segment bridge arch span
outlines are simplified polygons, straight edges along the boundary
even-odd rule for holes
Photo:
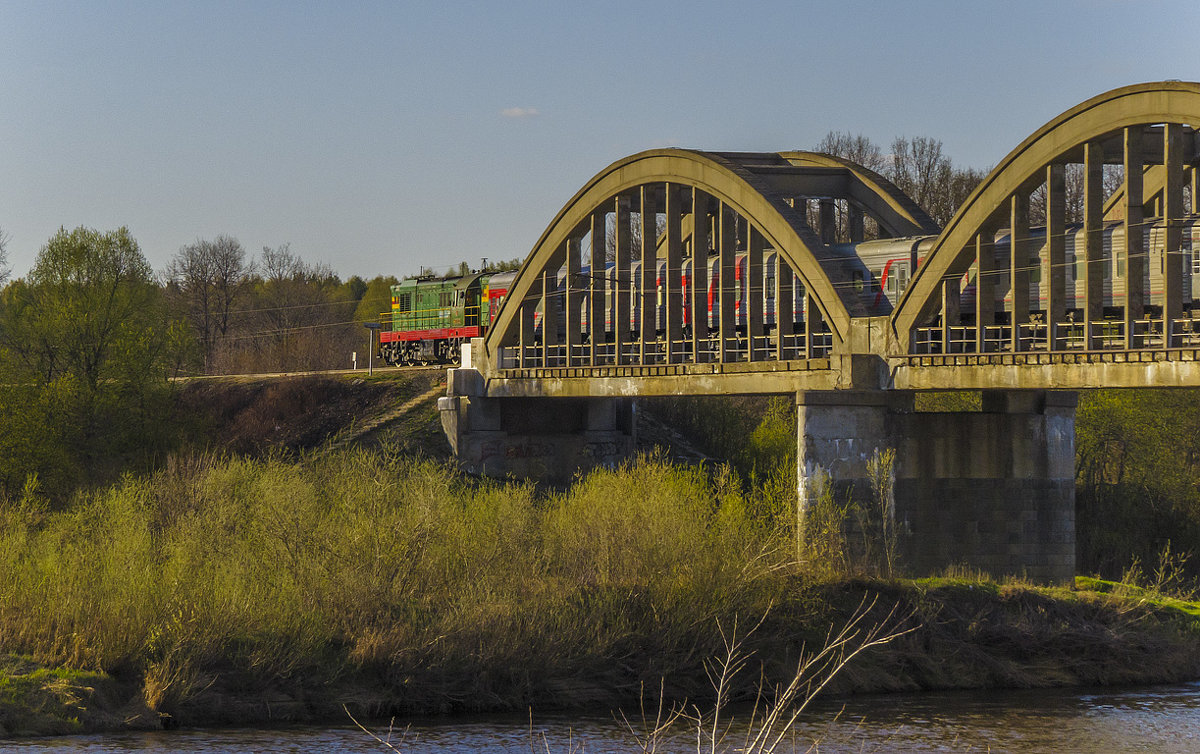
[[[1138,227],[1156,213],[1169,234],[1176,233],[1183,211],[1184,188],[1189,185],[1196,213],[1200,114],[1200,83],[1169,81],[1126,86],[1094,97],[1052,119],[1012,150],[976,188],[935,241],[892,314],[892,325],[901,348],[912,349],[916,328],[938,322],[951,327],[958,312],[946,310],[947,291],[972,270],[985,286],[991,273],[1017,294],[1008,314],[1010,329],[1005,350],[1024,350],[1019,329],[1029,318],[1029,303],[1020,291],[1029,284],[1019,263],[1009,271],[990,269],[989,250],[997,232],[1007,229],[1018,250],[1033,239],[1029,234],[1030,195],[1041,186],[1046,200],[1042,268],[1047,273],[1042,349],[1054,351],[1065,347],[1056,329],[1066,331],[1065,238],[1063,170],[1068,163],[1082,165],[1084,175],[1083,204],[1085,248],[1077,249],[1086,278],[1080,285],[1083,350],[1099,347],[1086,323],[1103,318],[1105,281],[1100,277],[1104,254],[1102,234],[1105,220],[1121,219],[1127,229]],[[1140,287],[1131,285],[1124,301],[1126,348],[1131,348],[1148,301]],[[1167,319],[1179,315],[1178,271],[1165,276],[1162,307]],[[1129,279],[1139,274],[1147,253],[1139,234],[1124,233],[1133,245],[1121,251],[1130,261]],[[1122,166],[1124,184],[1105,201],[1102,170],[1106,164]],[[990,296],[980,295],[977,324],[992,315]],[[974,344],[964,344],[967,351],[985,351],[987,338],[980,327]],[[1168,236],[1168,253],[1179,253],[1177,242],[1172,250]]]
[[[733,291],[734,277],[760,280],[763,249],[775,252],[780,274],[774,277],[788,279],[779,301],[786,301],[793,273],[806,294],[803,306],[809,356],[814,337],[825,337],[832,352],[843,350],[852,318],[869,315],[854,275],[856,257],[809,222],[809,201],[843,200],[856,217],[871,217],[886,235],[909,235],[937,230],[924,212],[885,179],[848,161],[807,153],[733,153],[663,148],[639,153],[613,163],[583,186],[555,216],[521,267],[484,343],[489,355],[517,345],[524,351],[535,320],[551,310],[545,303],[565,281],[567,305],[553,316],[567,316],[565,353],[574,354],[574,344],[589,337],[579,331],[579,311],[607,311],[613,321],[632,322],[633,331],[651,321],[650,303],[639,313],[637,302],[657,293],[666,314],[666,343],[681,337],[680,316],[671,316],[671,309],[691,305],[691,312],[711,309],[719,345],[711,360],[727,361],[725,344],[733,335],[732,312],[739,311],[740,335],[751,343],[740,357],[751,361],[771,350],[755,317],[762,314],[762,303],[742,303],[743,293]],[[614,362],[621,364],[623,351],[655,334],[622,333],[623,327],[612,327]],[[674,284],[687,258],[705,260],[705,269],[688,291]],[[638,295],[605,298],[593,282],[607,262],[610,290],[633,291]],[[720,291],[696,291],[710,265]],[[655,292],[657,267],[665,264],[668,293]],[[746,253],[750,270],[734,271],[734,255]],[[750,282],[749,299],[762,299],[761,283]],[[776,337],[777,353],[783,358],[779,341],[790,325],[783,323]],[[552,364],[548,357],[541,365],[570,366],[571,356]]]

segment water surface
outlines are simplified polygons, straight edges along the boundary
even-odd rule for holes
[[[939,752],[1200,752],[1200,683],[1196,684],[1129,689],[959,692],[863,696],[819,702],[808,711],[781,751],[860,752],[864,751]],[[390,739],[399,750],[412,753],[531,752],[572,752],[611,754],[638,750],[623,723],[606,715],[535,716],[531,727],[529,719],[504,715],[398,721]],[[331,727],[184,730],[0,741],[0,752],[125,752],[211,754],[228,752],[377,752],[389,750],[351,725]],[[696,751],[695,732],[684,727],[657,751],[674,754]],[[724,750],[736,751],[745,735],[744,711],[737,711]],[[368,726],[387,738],[387,720]]]

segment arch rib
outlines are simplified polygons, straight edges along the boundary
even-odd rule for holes
[[[1077,156],[1089,143],[1094,144],[1124,129],[1150,124],[1181,123],[1200,124],[1200,82],[1159,82],[1124,87],[1096,96],[1056,117],[1025,140],[998,165],[971,194],[938,238],[892,315],[892,326],[904,349],[910,348],[912,330],[936,312],[942,281],[957,278],[968,270],[974,258],[976,236],[998,221],[996,216],[1009,210],[1011,197],[1040,183],[1040,172],[1053,163],[1066,160],[1080,161]]]
[[[576,193],[551,222],[514,279],[505,303],[487,337],[486,348],[492,354],[512,341],[522,302],[542,296],[543,269],[562,264],[563,250],[584,224],[594,219],[606,201],[649,184],[681,185],[700,190],[747,219],[801,279],[831,331],[835,344],[841,344],[848,335],[851,317],[863,314],[863,305],[855,292],[846,255],[822,244],[805,219],[803,211],[789,204],[790,197],[752,170],[746,164],[789,164],[777,154],[729,155],[677,149],[645,151],[612,164]]]

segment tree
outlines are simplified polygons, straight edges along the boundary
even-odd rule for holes
[[[0,393],[0,430],[11,452],[0,465],[0,483],[11,489],[31,474],[54,473],[64,477],[63,458],[84,472],[108,465],[105,460],[130,452],[153,450],[161,434],[166,388],[166,340],[169,333],[158,286],[154,283],[151,268],[126,228],[106,233],[81,227],[71,231],[61,230],[42,248],[28,277],[9,284],[0,300],[0,367],[4,371]]]
[[[352,320],[357,301],[353,287],[344,285],[328,265],[307,263],[292,251],[288,243],[275,248],[264,247],[241,308],[235,311],[227,348],[222,350],[214,367],[220,371],[235,372],[284,371],[329,368],[345,364],[359,330]]]
[[[368,283],[365,293],[361,298],[355,311],[354,317],[355,323],[378,322],[381,314],[391,310],[391,286],[398,282],[394,276],[377,276]]]
[[[949,179],[952,171],[949,159],[942,154],[942,144],[939,140],[923,137],[908,138],[899,136],[892,142],[891,161],[888,173],[892,182],[920,205],[940,224],[944,224],[945,220],[939,219],[937,210],[943,202],[944,193],[941,189]]]
[[[343,292],[346,298],[359,301],[363,298],[368,288],[368,282],[358,275],[353,275],[342,284]]]
[[[1081,163],[1068,163],[1064,165],[1065,203],[1065,223],[1084,223],[1085,174],[1084,167]],[[1046,221],[1046,184],[1042,183],[1030,194],[1029,220],[1032,225],[1044,225]],[[1102,195],[1106,200],[1116,191],[1123,188],[1123,167],[1119,165],[1104,165],[1102,176]]]
[[[213,353],[219,340],[228,336],[234,304],[246,290],[254,266],[247,263],[244,247],[235,239],[222,235],[211,241],[201,240],[181,248],[166,269],[165,275],[179,307],[193,329],[200,344],[204,371],[210,372]]]
[[[822,139],[813,150],[850,160],[875,172],[882,173],[889,167],[889,160],[883,153],[880,147],[872,142],[869,137],[859,134],[830,131]]]
[[[958,208],[985,176],[986,172],[973,169],[956,169],[949,158],[943,154],[941,141],[927,137],[898,137],[892,142],[891,163],[885,175],[928,213],[935,222],[942,226],[948,223]]]
[[[79,381],[92,394],[98,392],[102,380],[135,379],[152,345],[154,331],[162,325],[158,291],[149,265],[126,227],[105,234],[81,227],[69,232],[61,229],[40,252],[28,277],[29,302],[36,308],[29,316],[37,349],[25,352],[35,359],[36,372],[52,380],[65,376]]]
[[[4,284],[7,279],[9,273],[9,269],[7,265],[7,247],[8,235],[0,228],[0,287]]]

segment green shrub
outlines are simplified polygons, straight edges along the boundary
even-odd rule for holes
[[[289,461],[191,455],[172,458],[163,471],[79,497],[67,512],[47,512],[32,505],[10,507],[0,519],[0,629],[4,651],[26,653],[47,663],[142,675],[148,705],[168,711],[191,698],[221,674],[247,678],[335,677],[350,667],[384,673],[409,694],[451,697],[481,683],[537,684],[542,675],[608,667],[635,642],[659,673],[693,658],[697,642],[713,642],[713,620],[765,612],[779,586],[768,577],[781,561],[775,532],[748,512],[748,502],[731,471],[714,483],[702,472],[651,460],[591,474],[566,493],[541,495],[531,485],[470,480],[444,465],[407,459],[395,452],[353,450]]]

